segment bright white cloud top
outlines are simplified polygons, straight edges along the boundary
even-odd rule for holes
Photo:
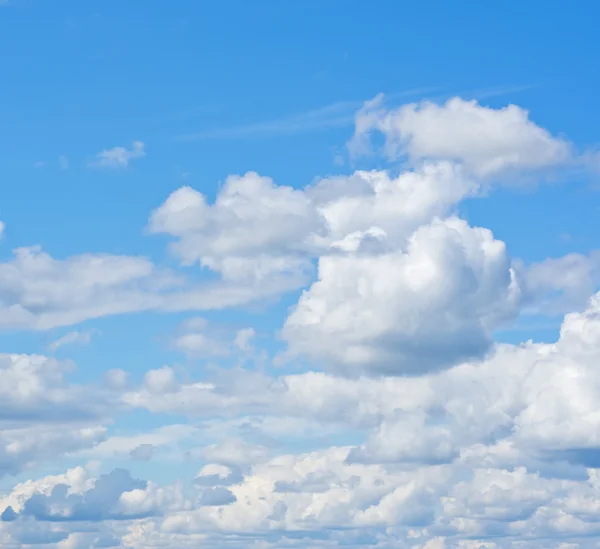
[[[70,327],[46,346],[60,358],[23,354],[0,356],[0,474],[20,478],[0,498],[0,547],[127,548],[237,547],[270,548],[444,548],[589,547],[600,533],[600,372],[600,307],[598,253],[573,253],[528,264],[510,255],[510,247],[486,228],[472,225],[459,212],[466,199],[493,201],[495,191],[571,168],[578,160],[576,147],[537,125],[517,106],[494,109],[457,98],[438,104],[427,102],[387,110],[379,97],[359,110],[349,147],[353,155],[367,153],[375,133],[383,135],[385,156],[397,162],[386,168],[325,177],[297,189],[253,172],[228,177],[212,199],[189,185],[175,190],[149,215],[148,233],[168,235],[172,267],[142,256],[88,253],[58,259],[38,247],[18,248],[0,266],[1,325],[5,329],[40,332],[59,327]],[[118,365],[90,384],[72,378],[68,351],[91,343],[96,321],[129,313],[127,328],[134,331],[139,314],[167,316],[185,311],[191,315],[164,340],[187,364],[147,364],[131,373]],[[282,296],[293,299],[272,333],[253,325],[224,326],[196,316],[202,311],[237,310],[243,306],[271,307]],[[495,334],[529,315],[565,314],[556,342],[497,343]],[[144,154],[141,142],[129,150],[118,148],[100,153],[98,163],[106,167],[124,167]],[[148,472],[181,468],[191,472],[186,481],[146,478]],[[135,413],[153,418],[135,431],[117,426]],[[279,347],[264,343],[279,335]]]

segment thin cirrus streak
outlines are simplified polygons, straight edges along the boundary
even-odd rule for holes
[[[224,140],[267,138],[282,136],[288,136],[351,126],[354,121],[356,111],[364,104],[364,100],[348,100],[335,103],[300,113],[268,121],[230,127],[214,128],[193,133],[183,134],[175,136],[175,140],[183,142],[209,140],[213,139]],[[502,86],[483,88],[460,94],[479,99],[497,97],[529,90],[539,85],[533,84]],[[423,99],[439,100],[457,95],[450,93],[432,96],[428,94],[439,90],[436,88],[431,87],[408,90],[384,95],[388,101],[413,96]]]
[[[349,100],[335,103],[300,113],[265,122],[261,122],[245,125],[221,128],[215,128],[194,133],[175,136],[176,141],[195,141],[215,139],[241,139],[264,138],[293,135],[351,126],[353,124],[356,111],[363,105],[364,101]],[[422,88],[393,93],[386,96],[390,99],[412,96],[421,96],[435,90],[434,88]]]

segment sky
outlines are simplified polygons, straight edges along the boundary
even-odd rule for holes
[[[597,2],[477,2],[241,1],[0,0],[0,549],[198,548],[271,549],[587,549],[600,547],[600,197],[600,135],[598,6]]]

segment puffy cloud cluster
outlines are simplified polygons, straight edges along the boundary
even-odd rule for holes
[[[289,345],[288,358],[300,355],[317,361],[320,367],[354,376],[358,373],[417,374],[453,365],[462,360],[481,357],[490,349],[493,332],[515,318],[524,307],[562,312],[588,297],[599,282],[593,257],[568,257],[526,267],[509,259],[504,245],[485,229],[473,227],[453,216],[454,207],[464,199],[486,193],[491,183],[488,176],[504,173],[502,183],[513,183],[516,176],[529,171],[564,164],[573,158],[571,146],[530,121],[527,112],[514,106],[496,110],[456,98],[442,105],[426,103],[386,111],[379,100],[367,104],[358,114],[351,147],[357,150],[374,131],[383,133],[389,156],[406,155],[411,162],[395,173],[383,170],[357,171],[349,176],[325,178],[300,190],[280,185],[255,173],[228,177],[211,205],[203,194],[186,186],[176,191],[150,216],[150,231],[172,235],[172,250],[186,264],[197,263],[222,275],[225,279],[263,281],[276,275],[302,278],[316,262],[318,279],[305,291],[284,324],[282,335]]]
[[[124,397],[129,403],[201,419],[235,414],[236,420],[206,420],[200,429],[221,439],[196,454],[206,461],[195,481],[197,493],[190,508],[134,524],[124,538],[132,547],[153,543],[184,547],[202,538],[207,546],[219,547],[225,538],[235,547],[238,539],[271,540],[272,547],[287,547],[291,540],[319,540],[327,546],[354,544],[366,547],[467,547],[464,540],[480,540],[478,547],[517,547],[525,541],[533,547],[544,547],[550,537],[557,543],[576,542],[577,547],[591,547],[589,537],[597,535],[599,487],[600,420],[595,406],[600,396],[600,379],[596,366],[600,357],[600,295],[596,295],[583,312],[566,315],[558,342],[549,344],[498,345],[490,357],[417,378],[392,377],[351,379],[318,373],[288,375],[276,378],[239,371],[240,382],[228,384],[225,377],[203,385],[179,383],[177,391],[145,397],[143,388]],[[362,442],[296,454],[282,453],[278,446],[262,447],[234,438],[245,435],[247,440],[259,434],[281,442],[314,437],[318,430],[301,433],[303,421],[332,426],[329,433],[361,433]]]
[[[95,445],[105,436],[104,422],[111,402],[111,395],[103,392],[96,387],[88,387],[71,384],[65,376],[70,364],[41,356],[17,355],[0,355],[0,476],[17,473],[24,469],[51,459]]]
[[[151,233],[164,233],[172,236],[171,250],[184,265],[198,264],[209,272],[186,277],[160,268],[147,258],[93,253],[57,259],[36,247],[14,249],[14,259],[0,263],[0,328],[46,329],[110,315],[144,311],[198,311],[234,307],[277,296],[309,285],[317,267],[319,281],[307,291],[311,296],[328,284],[326,277],[335,274],[334,265],[347,266],[364,282],[345,297],[365,310],[376,302],[362,297],[375,291],[374,281],[360,273],[367,256],[382,269],[396,269],[395,258],[406,267],[412,256],[410,249],[418,239],[420,250],[432,249],[441,226],[454,224],[451,217],[461,200],[488,192],[490,183],[486,175],[509,171],[497,184],[512,184],[519,174],[532,169],[559,165],[571,158],[570,146],[530,121],[526,112],[514,106],[494,110],[456,98],[440,106],[428,103],[388,110],[371,102],[358,114],[353,144],[375,131],[384,133],[389,149],[407,154],[411,162],[393,170],[357,171],[350,175],[325,178],[299,189],[286,186],[253,172],[227,178],[211,204],[203,194],[187,186],[174,191],[151,215],[148,227]],[[565,277],[555,283],[538,268],[522,289],[532,294],[522,302],[533,308],[560,289],[567,297],[550,306],[560,312],[568,310],[574,300],[581,304],[582,293],[574,289],[572,281],[589,278],[588,288],[597,284],[598,275],[588,276],[580,266],[561,259]],[[125,149],[104,156],[105,161],[124,167],[131,157],[144,153],[138,142],[130,152]],[[449,278],[479,276],[484,265],[458,263],[453,268]],[[488,309],[510,309],[511,304],[499,302],[514,297],[503,292],[488,294]],[[303,330],[289,330],[289,334],[298,334],[299,341],[289,341],[292,347],[325,356],[322,350],[306,348]],[[435,315],[455,317],[459,312],[443,308],[453,301],[453,284]],[[448,270],[443,258],[432,250],[431,269]],[[474,231],[460,230],[465,247],[471,247]],[[501,272],[482,275],[507,279],[509,266]],[[370,345],[354,339],[349,346],[364,350]],[[486,318],[470,319],[477,324],[490,324]],[[343,345],[350,332],[344,329],[339,344]],[[470,348],[481,350],[486,336]],[[385,328],[379,335],[385,337],[395,330]],[[486,286],[483,279],[471,283]],[[453,352],[460,357],[466,349]]]
[[[304,288],[280,324],[283,346],[275,364],[303,369],[276,371],[261,353],[254,328],[223,330],[198,316],[184,321],[169,342],[194,367],[198,358],[226,359],[228,367],[190,368],[153,364],[137,380],[119,368],[108,372],[106,389],[69,384],[64,363],[37,356],[0,356],[0,473],[16,473],[49,459],[101,460],[103,475],[81,467],[34,481],[20,482],[0,500],[0,547],[120,548],[249,547],[257,549],[360,547],[379,549],[518,549],[586,549],[596,546],[600,508],[600,373],[600,294],[593,295],[600,280],[597,254],[566,256],[528,265],[510,258],[508,247],[488,230],[459,219],[457,206],[465,199],[486,194],[494,184],[512,183],[522,174],[567,164],[575,158],[571,145],[534,124],[524,110],[514,106],[495,110],[455,98],[442,105],[426,103],[386,111],[378,101],[367,104],[357,116],[351,152],[365,152],[374,131],[383,135],[387,157],[405,161],[397,169],[365,171],[320,179],[302,188],[287,187],[253,172],[227,178],[213,201],[188,186],[176,190],[150,216],[149,231],[169,235],[171,252],[195,275],[185,277],[162,269],[146,258],[92,254],[57,260],[37,248],[17,249],[13,259],[0,264],[0,321],[6,327],[44,329],[132,311],[190,311],[237,306]],[[497,344],[493,334],[524,312],[566,314],[557,341],[550,343]],[[117,429],[108,437],[104,425],[109,408],[148,418],[149,430],[131,435]],[[105,161],[125,168],[135,148],[104,155]],[[56,340],[54,346],[83,340],[78,330]],[[135,480],[150,470],[169,481]],[[126,460],[133,473],[114,464]]]

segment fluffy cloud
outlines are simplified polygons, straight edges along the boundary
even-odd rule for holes
[[[580,465],[587,459],[584,449],[600,448],[600,426],[594,404],[600,396],[600,379],[593,368],[600,354],[600,295],[596,295],[583,312],[567,314],[558,341],[546,344],[496,345],[490,355],[482,360],[465,362],[449,369],[418,378],[394,377],[346,379],[329,374],[311,372],[274,378],[261,374],[236,370],[203,382],[173,382],[173,391],[155,394],[142,387],[124,394],[123,398],[127,405],[194,417],[258,414],[276,417],[283,427],[279,429],[268,421],[240,420],[237,425],[247,424],[278,439],[290,430],[290,418],[307,418],[369,433],[365,445],[353,451],[352,460],[363,462],[425,463],[451,461],[459,454],[465,459],[470,456],[506,464],[512,460],[534,463],[545,452]],[[249,451],[229,443],[229,451],[221,444],[219,456],[249,456]]]
[[[527,170],[551,167],[570,161],[572,157],[570,143],[554,136],[531,121],[527,111],[515,105],[510,105],[502,109],[494,109],[482,106],[475,101],[466,101],[460,98],[452,98],[442,105],[429,102],[405,105],[397,109],[389,110],[382,107],[382,96],[378,96],[375,100],[367,102],[356,118],[356,130],[349,147],[353,153],[361,153],[368,147],[370,135],[376,130],[385,136],[385,153],[393,159],[406,155],[415,162],[424,159],[444,159],[461,162],[469,171],[481,176],[493,175],[506,170]]]
[[[303,259],[305,251],[315,244],[313,234],[319,230],[320,218],[304,193],[285,186],[278,186],[270,179],[249,171],[244,177],[232,176],[227,179],[218,196],[214,205],[208,205],[202,194],[188,187],[183,187],[172,194],[163,205],[152,214],[150,221],[150,230],[155,233],[167,233],[180,238],[172,247],[175,253],[187,264],[196,262],[222,274],[225,279],[260,278],[268,276],[274,271],[280,272],[306,268]]]
[[[85,254],[56,260],[38,247],[15,249],[12,260],[0,263],[0,329],[34,329],[41,330],[70,325],[105,316],[152,310],[166,311],[209,310],[241,305],[280,294],[298,286],[300,279],[293,277],[275,276],[262,283],[251,282],[246,284],[228,283],[224,281],[197,282],[158,268],[148,258],[102,254]]]
[[[357,117],[355,142],[375,130],[384,132],[391,148],[410,155],[414,162],[398,171],[358,170],[351,175],[324,178],[297,189],[252,172],[228,177],[211,204],[203,194],[187,186],[176,190],[150,215],[149,233],[166,233],[172,238],[171,249],[183,265],[198,264],[210,272],[187,277],[160,269],[146,258],[103,254],[86,254],[57,260],[37,247],[16,248],[13,259],[0,264],[0,327],[45,329],[70,325],[103,316],[143,311],[198,311],[238,306],[278,296],[309,285],[314,277],[316,263],[353,262],[347,256],[370,253],[383,262],[392,254],[398,255],[437,218],[447,219],[464,198],[484,195],[488,188],[486,175],[510,168],[511,174],[561,163],[570,154],[568,145],[529,121],[526,113],[518,108],[492,109],[456,98],[443,105],[408,105],[397,111],[386,111],[370,104]],[[581,302],[595,287],[597,277],[591,273],[585,291],[572,288],[573,271],[583,274],[582,261],[560,260],[565,297],[559,311]],[[547,299],[556,289],[541,267],[530,273],[531,309]],[[143,154],[143,145],[137,141],[131,150],[117,148],[101,153],[100,164],[126,168],[130,160]],[[514,179],[506,175],[497,183],[512,184]],[[360,259],[352,270],[360,270]]]
[[[410,238],[405,251],[393,251],[377,254],[367,252],[338,257],[320,258],[318,281],[303,294],[298,304],[286,321],[283,333],[293,352],[305,353],[325,364],[333,364],[342,372],[359,372],[417,374],[445,367],[459,361],[483,355],[491,346],[493,330],[516,314],[520,296],[503,243],[495,240],[489,231],[470,227],[461,220],[452,218],[419,228]]]
[[[276,185],[272,180],[251,172],[241,176],[229,176],[212,206],[208,204],[203,194],[188,187],[183,187],[172,193],[165,203],[152,214],[149,227],[153,233],[166,233],[176,238],[172,245],[173,252],[186,264],[198,263],[220,273],[227,279],[253,278],[258,279],[270,276],[273,272],[302,271],[310,268],[309,258],[344,251],[350,245],[353,236],[374,228],[383,231],[397,243],[409,236],[419,225],[429,222],[435,215],[445,215],[452,206],[463,198],[477,192],[478,184],[464,176],[460,168],[446,162],[421,166],[419,170],[403,172],[394,178],[386,171],[358,171],[350,177],[336,177],[322,180],[301,190]]]
[[[124,518],[115,510],[122,495],[133,490],[142,490],[146,488],[146,483],[132,479],[129,473],[124,470],[117,469],[108,474],[100,476],[94,483],[93,487],[80,494],[69,493],[70,486],[66,484],[58,484],[54,486],[49,494],[36,493],[24,502],[22,508],[18,511],[12,510],[16,514],[10,518],[15,521],[17,516],[32,517],[39,521],[98,521],[108,519]]]
[[[104,388],[69,384],[65,364],[44,357],[0,356],[0,474],[40,467],[48,458],[105,462],[21,483],[0,499],[0,548],[36,546],[66,549],[105,547],[149,548],[224,547],[267,549],[359,547],[378,549],[515,549],[526,544],[537,549],[588,549],[599,535],[600,397],[600,293],[582,311],[566,315],[555,343],[496,344],[492,334],[523,311],[554,314],[580,307],[598,285],[598,255],[573,255],[529,265],[510,259],[506,246],[489,231],[457,218],[457,205],[466,198],[484,196],[497,175],[510,184],[513,175],[567,163],[574,157],[569,144],[532,123],[526,112],[516,107],[496,110],[456,99],[443,105],[419,104],[389,112],[372,103],[359,114],[352,147],[361,148],[373,131],[383,132],[389,157],[405,156],[410,161],[398,171],[357,171],[347,176],[324,178],[302,188],[287,187],[255,173],[228,177],[212,202],[189,186],[177,190],[150,216],[149,231],[169,235],[175,257],[194,274],[188,278],[164,271],[146,258],[92,254],[57,260],[36,248],[18,249],[13,259],[0,264],[0,313],[4,327],[45,329],[107,315],[136,311],[187,311],[241,305],[305,287],[283,324],[284,366],[305,368],[277,372],[266,358],[280,349],[272,344],[261,353],[264,326],[228,331],[197,317],[182,323],[170,342],[185,353],[186,366],[153,364],[146,372],[111,369]],[[109,437],[104,426],[108,411],[132,411],[131,421],[149,422],[145,432],[131,432],[131,424],[117,424]],[[137,147],[105,152],[105,166],[127,167]],[[201,359],[234,361],[230,367],[205,367]],[[71,332],[56,344],[77,340],[82,332]],[[164,482],[138,480],[149,473]],[[133,473],[119,468],[124,460]]]
[[[0,373],[2,380],[0,388],[0,476],[7,473],[14,474],[25,468],[95,445],[105,437],[105,429],[103,425],[111,400],[110,395],[95,388],[73,385],[65,377],[70,365],[40,356],[16,355],[0,355]]]

